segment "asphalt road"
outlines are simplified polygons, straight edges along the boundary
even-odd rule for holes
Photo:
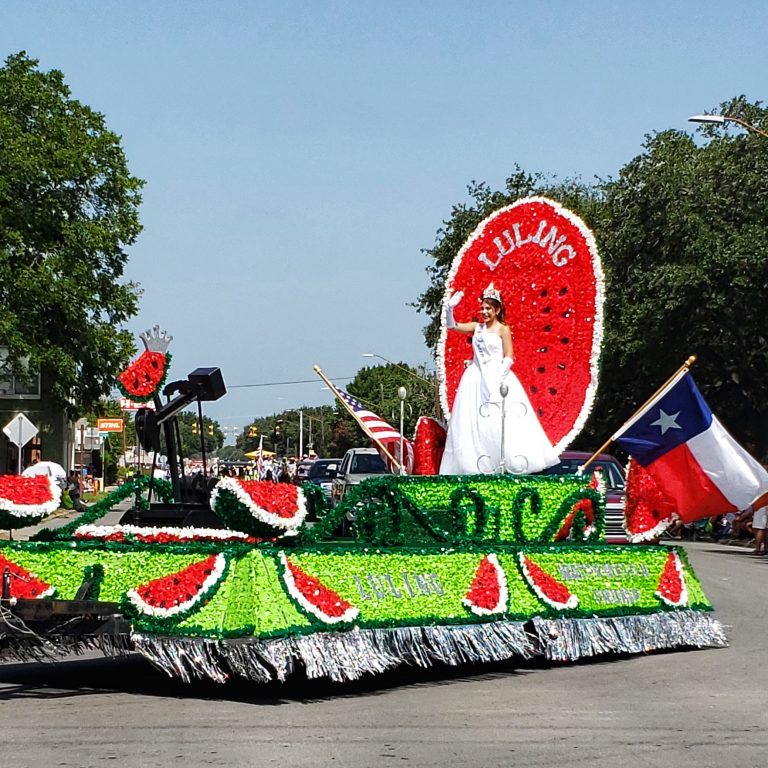
[[[352,685],[298,681],[282,686],[261,687],[245,683],[187,685],[171,681],[136,656],[120,660],[82,659],[55,664],[7,664],[0,666],[0,767],[9,768],[32,766],[106,766],[113,760],[123,768],[138,766],[322,766],[541,766],[611,768],[624,766],[741,768],[768,765],[768,558],[754,558],[747,550],[704,543],[688,544],[693,564],[732,641],[728,649],[664,653],[567,665],[506,665],[398,673]]]

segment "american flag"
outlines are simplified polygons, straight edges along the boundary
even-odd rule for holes
[[[360,423],[364,426],[366,431],[375,438],[374,443],[385,463],[392,472],[399,473],[399,467],[394,464],[382,447],[383,446],[399,463],[404,464],[406,473],[410,475],[413,465],[413,445],[410,440],[403,438],[402,444],[405,455],[405,462],[401,461],[400,457],[401,445],[401,433],[380,417],[371,411],[357,399],[343,390],[336,388],[338,395],[346,404]]]

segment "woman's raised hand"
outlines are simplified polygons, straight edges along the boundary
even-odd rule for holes
[[[465,292],[459,291],[451,295],[448,301],[448,307],[453,308],[459,304],[463,298]]]

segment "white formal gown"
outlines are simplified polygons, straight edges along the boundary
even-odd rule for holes
[[[474,358],[463,374],[455,397],[449,423],[445,449],[440,466],[440,475],[496,474],[501,471],[502,409],[501,393],[503,348],[500,336],[487,330],[484,324],[478,323],[472,338]],[[504,470],[516,474],[528,474],[540,471],[557,463],[558,458],[541,425],[522,386],[511,369],[503,380],[510,388],[503,407],[506,415],[504,426]]]

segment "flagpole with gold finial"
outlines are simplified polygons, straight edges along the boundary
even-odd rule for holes
[[[597,449],[581,467],[582,470],[586,469],[592,462],[638,418],[639,418],[652,403],[663,395],[670,388],[684,375],[688,372],[689,368],[693,365],[696,359],[696,355],[691,355],[684,363],[666,382],[639,408],[635,412],[624,424],[620,429],[616,432]]]
[[[401,465],[382,443],[378,440],[362,421],[358,417],[350,406],[341,396],[337,389],[332,383],[324,374],[322,370],[318,365],[314,365],[313,369],[335,395],[346,409],[359,425],[364,432],[386,455],[396,467],[399,472]]]

